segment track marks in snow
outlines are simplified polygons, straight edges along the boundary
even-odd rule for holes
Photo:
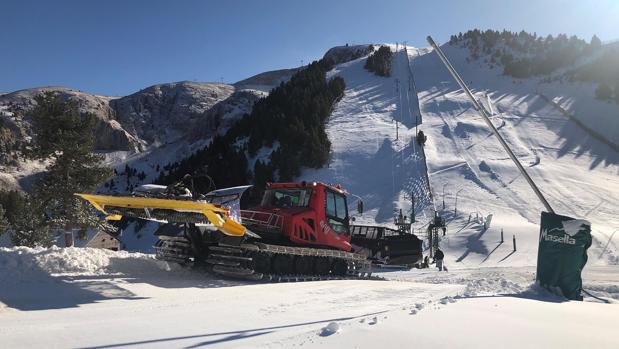
[[[331,162],[328,168],[316,170],[306,170],[300,179],[325,181],[331,183],[341,183],[350,193],[361,196],[365,202],[366,213],[361,217],[356,217],[358,223],[386,223],[391,224],[395,213],[401,208],[406,214],[411,211],[411,195],[415,196],[415,211],[425,220],[433,216],[433,203],[427,189],[429,185],[425,175],[426,168],[423,150],[414,141],[415,130],[413,121],[418,110],[414,90],[408,91],[409,78],[408,61],[403,49],[393,55],[393,71],[391,77],[379,77],[362,68],[366,59],[362,58],[337,66],[328,76],[338,75],[345,79],[346,85],[344,96],[337,104],[327,125],[327,133],[332,144]],[[398,136],[396,141],[396,120],[398,120]],[[399,82],[396,90],[396,78]]]
[[[470,86],[478,91],[485,91],[494,96],[492,103],[497,113],[492,119],[501,134],[557,212],[575,217],[585,217],[593,222],[594,243],[589,253],[595,256],[601,254],[603,258],[592,258],[591,263],[617,264],[617,237],[610,239],[609,251],[602,252],[614,228],[619,227],[619,201],[613,199],[619,191],[619,154],[606,145],[594,139],[574,123],[535,94],[535,80],[514,84],[500,73],[466,61],[467,50],[445,45],[445,52]],[[416,75],[419,97],[424,118],[424,131],[429,136],[426,151],[432,184],[439,187],[446,183],[452,197],[456,190],[463,189],[458,204],[458,211],[482,211],[494,213],[494,224],[508,225],[524,242],[518,246],[524,246],[503,262],[491,257],[489,263],[519,263],[535,259],[524,256],[536,252],[539,218],[539,213],[543,207],[528,185],[505,154],[499,143],[489,131],[441,63],[436,54],[428,54],[414,59],[412,65]],[[452,241],[452,252],[457,258],[467,248],[467,238]],[[475,235],[476,231],[466,230],[461,235]],[[562,86],[555,86],[559,92]]]

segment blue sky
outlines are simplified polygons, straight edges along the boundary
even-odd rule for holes
[[[181,1],[115,1],[59,0],[51,1],[3,0],[0,4],[0,91],[7,92],[30,87],[56,85],[68,86],[93,93],[112,95],[127,95],[151,84],[184,80],[234,82],[264,71],[297,66],[301,63],[320,58],[329,47],[349,43],[407,42],[415,46],[427,46],[424,38],[429,34],[442,44],[452,34],[474,28],[518,31],[522,29],[542,35],[564,33],[577,35],[588,40],[596,33],[603,41],[619,39],[619,0],[574,0],[502,1],[498,0],[434,1],[336,1],[293,1]]]

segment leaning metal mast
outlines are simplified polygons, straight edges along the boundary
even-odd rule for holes
[[[517,158],[491,121],[488,116],[487,112],[483,106],[476,100],[465,83],[439,47],[429,35],[427,40],[458,84],[459,84],[462,89],[468,96],[476,109],[490,128],[521,173],[527,181],[548,212],[555,213],[554,211],[537,186],[533,181]]]

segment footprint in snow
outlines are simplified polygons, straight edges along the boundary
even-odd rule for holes
[[[372,325],[374,325],[378,323],[378,319],[377,317],[373,317],[371,321],[367,324]]]

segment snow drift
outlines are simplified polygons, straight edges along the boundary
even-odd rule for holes
[[[118,276],[151,273],[160,273],[181,267],[158,260],[152,255],[121,251],[117,252],[108,250],[92,248],[59,248],[54,246],[50,248],[30,248],[26,247],[0,248],[0,284],[16,283],[24,281],[40,281],[56,274],[71,275],[114,275]]]

